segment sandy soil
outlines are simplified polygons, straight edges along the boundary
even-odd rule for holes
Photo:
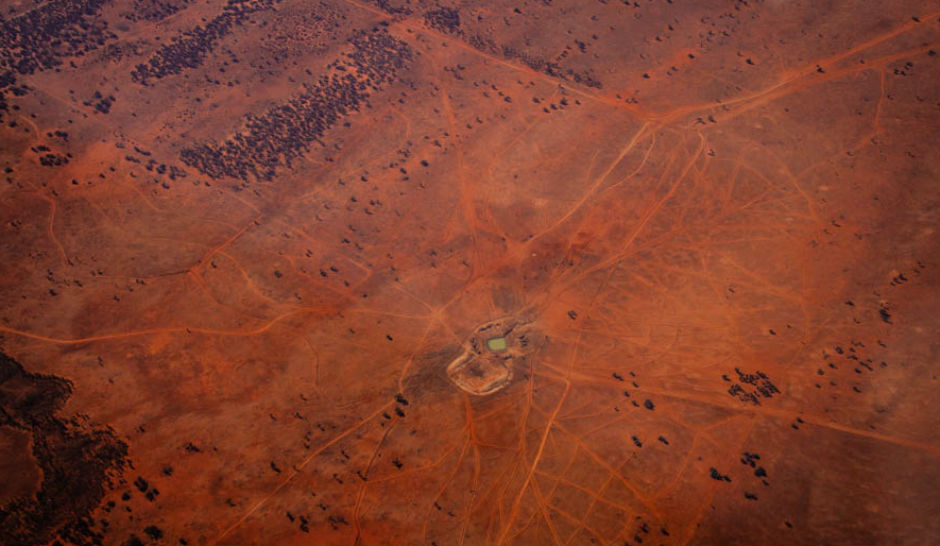
[[[934,544],[940,541],[940,234],[940,26],[936,2],[654,0],[471,2],[408,0],[49,0],[5,3],[0,26],[0,467],[17,478],[0,481],[0,544],[517,544]],[[483,324],[517,325],[504,352],[489,351]]]

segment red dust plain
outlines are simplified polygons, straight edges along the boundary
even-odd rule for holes
[[[940,26],[936,2],[852,2],[639,0],[478,2],[395,0],[10,0],[0,18],[0,351],[0,544],[569,545],[708,544],[936,544],[940,539],[940,302],[938,298],[940,174]]]

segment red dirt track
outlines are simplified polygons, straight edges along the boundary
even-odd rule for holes
[[[935,2],[625,1],[428,2],[421,0],[50,0],[7,2],[0,21],[0,224],[0,470],[0,544],[338,544],[535,545],[568,544],[932,544],[940,541],[940,233],[940,16]],[[489,350],[490,337],[506,337],[506,350]]]

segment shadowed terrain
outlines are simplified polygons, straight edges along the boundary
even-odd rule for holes
[[[640,0],[473,2],[404,0],[10,0],[0,10],[0,544],[425,544],[429,545],[930,544],[940,542],[940,234],[940,15],[935,2]]]

